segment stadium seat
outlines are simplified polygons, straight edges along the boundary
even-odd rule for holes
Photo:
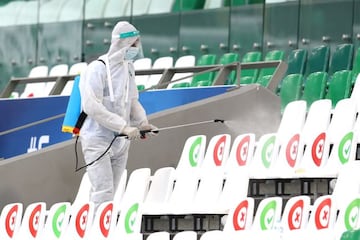
[[[286,204],[283,211],[281,219],[281,224],[283,228],[284,232],[296,230],[302,230],[306,228],[307,226],[310,213],[310,207],[311,201],[310,196],[302,195],[298,195],[296,196],[290,197],[286,203]]]
[[[17,203],[9,203],[4,206],[1,212],[0,219],[0,239],[8,240],[9,239],[13,239],[18,232],[19,229],[21,224],[23,211],[23,204],[19,202]]]
[[[82,177],[81,181],[76,194],[75,198],[72,203],[72,208],[76,208],[78,205],[82,205],[90,201],[90,197],[91,183],[87,172],[85,172]]]
[[[267,52],[264,59],[265,63],[267,61],[275,61],[284,60],[285,54],[286,53],[282,50],[274,50]],[[260,79],[264,76],[273,75],[273,72],[274,74],[276,68],[264,68],[260,70],[259,75],[259,79]],[[267,87],[267,84],[266,85]]]
[[[257,69],[242,69],[241,72],[240,84],[248,84],[255,83],[257,80],[259,70]],[[241,63],[246,63],[257,62],[261,61],[262,57],[262,53],[258,51],[253,51],[249,52],[246,52],[241,61]]]
[[[126,10],[129,10],[129,8],[127,8],[127,5],[131,3],[130,2],[129,0],[117,1],[119,0],[108,0],[107,4],[105,7],[103,15],[104,18],[112,18],[117,17],[130,16],[131,12]]]
[[[204,158],[204,159],[200,167],[201,167],[201,173],[208,171],[212,171],[212,169],[217,168],[222,169],[220,170],[224,171],[224,166],[225,166],[229,155],[231,144],[231,135],[229,134],[219,134],[212,137],[211,138],[208,144]]]
[[[254,213],[255,211],[255,202],[254,198],[250,197],[246,197],[233,206],[230,210],[227,216],[226,221],[224,225],[223,231],[228,235],[226,236],[231,236],[230,234],[235,231],[249,230],[252,226]]]
[[[332,53],[329,66],[329,72],[328,70],[329,75],[331,75],[338,71],[345,70],[351,70],[352,68],[354,49],[354,48],[353,44],[339,44],[341,45],[337,45],[335,51]]]
[[[128,176],[128,173],[127,169],[124,169],[124,170],[119,181],[119,183],[117,187],[117,189],[115,189],[114,197],[113,202],[114,200],[115,205],[119,205],[117,204],[121,203],[123,197],[126,189],[126,185]]]
[[[46,203],[44,202],[35,202],[30,204],[26,207],[21,223],[21,224],[14,238],[19,239],[26,239],[30,240],[33,239],[37,239],[38,234],[40,235],[44,228],[46,212]]]
[[[200,167],[203,161],[205,155],[206,147],[206,136],[204,135],[195,135],[186,139],[182,152],[176,167],[176,171],[186,169]]]
[[[239,54],[235,53],[226,53],[222,55],[219,60],[219,64],[226,65],[231,63],[238,62],[239,60]],[[226,81],[225,80],[225,85],[228,85],[237,84],[236,81],[236,70],[232,70],[234,71],[231,71]]]
[[[330,47],[326,45],[322,45],[317,47],[312,48],[308,55],[306,67],[306,71],[305,76],[307,76],[312,73],[317,72],[328,72],[329,61],[330,57]]]
[[[199,9],[203,9],[205,2],[205,0],[195,0],[197,1],[189,0],[175,0],[172,8],[172,12],[186,11]]]
[[[237,136],[233,142],[229,155],[228,159],[224,167],[225,167],[225,173],[229,173],[232,169],[241,168],[246,168],[251,164],[253,157],[255,146],[255,134],[253,133],[245,133]]]
[[[79,75],[84,71],[85,71],[88,64],[85,62],[77,62],[79,63],[74,63],[74,64],[70,66],[69,73],[67,74],[72,75]],[[71,93],[74,82],[74,80],[69,80],[66,84],[64,88],[61,93],[61,95],[70,95]]]
[[[268,84],[269,84],[272,77],[272,75],[262,75],[264,76],[259,76],[256,82],[258,84],[266,88],[267,88]]]
[[[151,58],[142,58],[134,61],[134,67],[135,71],[140,70],[150,70],[152,66],[152,62]],[[145,85],[146,85],[149,78],[149,75],[135,75],[135,82],[138,87],[138,90],[141,90],[145,89]],[[139,86],[142,86],[141,89],[139,89]]]
[[[307,56],[307,50],[305,49],[295,49],[290,52],[287,59],[288,67],[286,74],[286,75],[293,74],[303,74],[305,73],[305,69]]]
[[[179,83],[173,83],[171,86],[171,88],[174,88],[172,89],[177,88],[183,88],[190,87],[190,83],[186,82],[181,82]]]
[[[321,99],[324,99],[326,94],[326,89],[329,76],[326,72],[314,72],[309,75],[306,79],[304,83],[304,86],[301,99],[306,101],[307,103],[307,107],[309,108],[312,104],[314,102]]]
[[[59,239],[67,227],[70,219],[71,202],[57,202],[52,205],[49,210],[46,217],[46,221],[44,227],[44,231],[40,232],[36,239],[43,240],[52,240]]]
[[[37,97],[44,96],[44,91],[46,84],[46,82],[38,82],[36,83],[27,83],[23,92],[20,96],[22,98],[33,97]],[[48,66],[44,65],[39,65],[41,66],[37,66],[31,69],[29,74],[28,77],[29,78],[47,77],[48,75]]]
[[[148,14],[153,14],[166,13],[170,13],[172,8],[173,0],[165,0],[167,1],[161,0],[153,0],[151,1],[150,2],[149,8],[148,10]]]
[[[115,209],[115,203],[112,201],[108,201],[101,204],[100,204],[94,216],[94,219],[90,227],[88,234],[87,240],[103,240],[108,239],[108,237],[112,231],[114,231],[116,225],[117,217],[117,213]]]
[[[308,172],[318,167],[322,167],[327,161],[327,155],[323,153],[328,151],[323,142],[326,136],[326,132],[330,123],[332,107],[331,100],[327,99],[322,99],[313,102],[309,108],[308,111],[305,123],[300,135],[300,148],[298,153],[301,158],[300,163],[295,168],[294,176],[300,177],[300,176],[309,174]]]
[[[197,232],[189,230],[184,230],[186,231],[181,231],[174,234],[173,239],[174,240],[195,240],[199,239],[197,237]]]
[[[215,72],[211,71],[213,72],[209,72],[201,74],[195,75],[192,80],[190,86],[194,87],[199,86],[208,86],[212,85],[214,79],[215,73]],[[204,54],[199,57],[197,61],[196,66],[204,66],[217,64],[216,63],[217,58],[215,54]]]
[[[342,71],[335,72],[332,76],[329,81],[328,90],[326,95],[325,98],[332,100],[332,104],[334,108],[339,100],[343,99],[348,98],[350,97],[350,93],[352,86],[351,81],[352,83],[352,72],[349,70],[340,70]]]
[[[290,74],[285,77],[282,81],[280,92],[281,108],[281,112],[283,112],[287,104],[292,101],[299,100],[301,99],[302,88],[303,82],[303,75],[301,74]]]
[[[169,56],[164,56],[166,57],[161,57],[156,59],[153,64],[152,69],[167,69],[173,67],[173,57]],[[161,78],[162,74],[151,74],[145,86],[146,89],[148,89],[152,87],[155,87],[159,82]]]
[[[178,58],[175,63],[174,67],[177,68],[187,67],[191,67],[195,66],[195,62],[196,60],[194,55],[186,55]],[[170,82],[168,86],[167,87],[168,89],[173,87],[174,84],[187,83],[183,86],[180,87],[183,87],[190,86],[190,82],[192,81],[192,77],[181,80],[178,81],[177,80],[193,74],[194,73],[188,72],[190,73],[175,73],[173,76],[171,81],[176,81],[175,83]]]
[[[58,239],[64,240],[71,239],[81,240],[79,239],[86,239],[89,235],[89,234],[93,220],[94,214],[94,203],[92,202],[88,202],[83,204],[78,205],[71,210],[70,215],[71,215],[70,220],[68,226],[61,235],[62,236]]]
[[[50,70],[48,75],[50,76],[48,77],[58,77],[68,75],[69,66],[66,64],[57,64],[59,65],[54,65]],[[44,91],[46,95],[49,95],[51,91],[55,84],[55,81],[51,81],[53,82],[46,82],[45,90]]]
[[[354,84],[357,77],[360,72],[360,48],[359,46],[355,53],[353,64],[352,66],[353,66],[352,70],[353,74],[353,79],[352,83]]]

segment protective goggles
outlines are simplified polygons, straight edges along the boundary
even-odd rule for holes
[[[124,38],[135,37],[140,35],[140,32],[138,31],[132,31],[128,32],[121,33],[118,35],[114,35],[111,37],[115,38],[119,38],[122,39]]]

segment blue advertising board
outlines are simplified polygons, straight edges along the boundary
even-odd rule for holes
[[[69,96],[50,96],[52,97],[40,98],[10,99],[0,99],[0,157],[5,159],[35,151],[42,148],[71,139],[73,134],[61,132],[65,112],[68,104]],[[140,93],[139,100],[143,105],[148,115],[171,108],[196,101],[226,92],[230,86],[193,88],[154,90]]]

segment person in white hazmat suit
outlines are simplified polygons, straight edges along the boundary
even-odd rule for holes
[[[95,202],[95,210],[103,202],[112,200],[119,181],[127,163],[130,141],[141,137],[140,130],[155,130],[156,128],[148,122],[145,110],[138,100],[138,91],[135,83],[134,74],[133,60],[142,55],[142,51],[139,32],[134,26],[127,22],[122,21],[117,23],[112,32],[111,44],[107,54],[98,58],[102,61],[96,60],[90,63],[85,71],[81,76],[79,86],[83,111],[87,114],[86,118],[80,132],[80,139],[83,153],[86,164],[89,164],[103,154],[111,143],[115,136],[121,134],[127,135],[127,137],[117,137],[111,146],[110,150],[100,159],[87,167],[88,176],[92,185],[90,196],[90,201]],[[150,131],[149,135],[156,134]]]

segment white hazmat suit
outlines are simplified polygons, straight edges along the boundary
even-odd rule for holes
[[[156,128],[148,123],[146,112],[138,100],[138,92],[134,78],[134,69],[131,58],[135,57],[136,53],[142,51],[139,37],[139,33],[135,27],[127,22],[122,21],[117,23],[112,32],[112,38],[111,45],[107,54],[100,57],[104,62],[97,60],[90,63],[81,77],[79,85],[83,111],[88,115],[80,131],[80,139],[83,153],[86,164],[90,163],[96,159],[105,152],[116,135],[121,134],[125,134],[129,138],[121,137],[117,137],[111,146],[110,150],[101,158],[86,168],[92,185],[92,189],[90,195],[90,200],[95,203],[95,209],[103,202],[112,200],[121,176],[126,167],[130,140],[140,137],[140,130],[152,130]]]

